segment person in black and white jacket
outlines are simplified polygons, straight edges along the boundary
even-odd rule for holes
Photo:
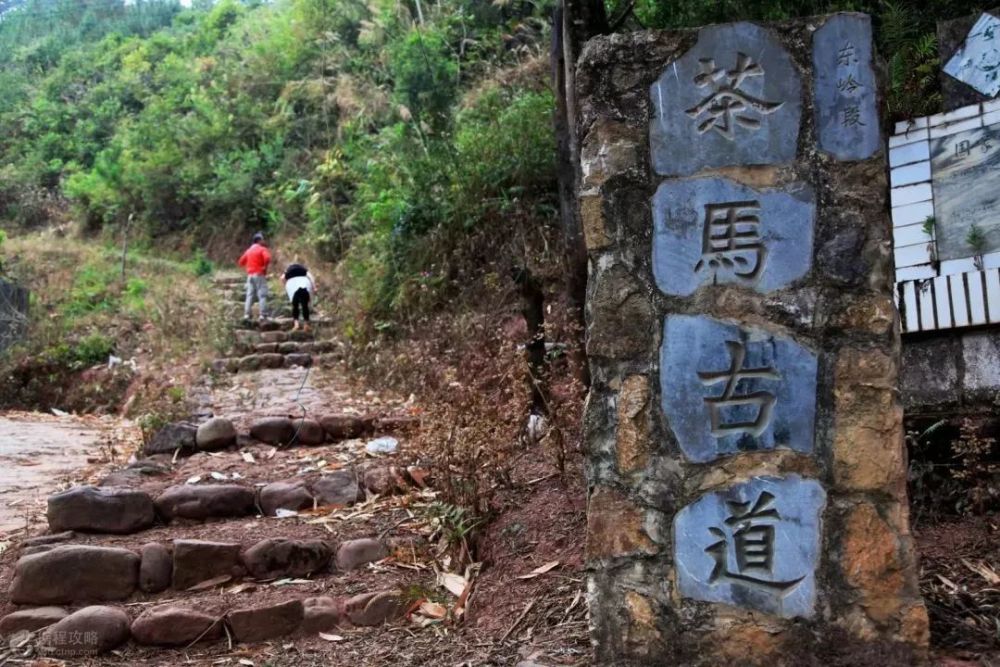
[[[293,330],[300,330],[300,314],[303,321],[302,327],[305,331],[309,331],[310,311],[310,303],[316,292],[314,277],[304,265],[297,263],[293,263],[286,268],[281,278],[287,294],[292,304],[292,314],[294,321]]]

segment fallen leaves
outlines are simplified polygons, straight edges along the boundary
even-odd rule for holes
[[[332,642],[340,642],[345,640],[345,637],[339,635],[321,632],[317,635],[322,639]]]
[[[538,567],[526,574],[517,576],[518,579],[531,579],[537,577],[550,571],[559,565],[561,561],[555,560]]]
[[[203,581],[188,588],[187,591],[199,591],[213,588],[218,585],[226,583],[234,578],[230,575],[222,575]]]

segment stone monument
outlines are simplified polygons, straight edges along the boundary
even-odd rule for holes
[[[579,201],[590,261],[587,313],[592,386],[585,413],[589,484],[587,557],[593,639],[599,664],[776,664],[776,659],[833,654],[919,664],[927,647],[927,614],[919,596],[914,548],[908,525],[905,452],[897,383],[900,340],[892,296],[893,276],[879,88],[870,20],[863,14],[847,13],[770,25],[736,23],[686,31],[611,35],[588,42],[578,69],[582,182]]]

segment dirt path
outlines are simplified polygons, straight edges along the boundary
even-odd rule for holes
[[[32,523],[39,510],[44,511],[46,497],[60,486],[61,482],[87,466],[88,460],[95,461],[102,458],[101,446],[109,425],[107,420],[69,416],[60,417],[38,413],[6,413],[0,417],[0,540],[23,529]]]

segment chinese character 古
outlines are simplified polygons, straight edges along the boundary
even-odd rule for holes
[[[693,107],[685,111],[688,115],[696,120],[698,133],[703,134],[713,129],[727,139],[733,140],[735,124],[755,131],[762,125],[758,116],[771,114],[782,106],[783,102],[774,103],[759,99],[739,89],[746,78],[764,76],[764,69],[745,54],[737,53],[736,66],[730,71],[716,66],[713,58],[699,60],[700,72],[692,79],[699,88],[710,87],[712,92]]]
[[[715,271],[722,267],[732,269],[736,277],[749,282],[755,281],[759,276],[766,257],[766,249],[760,234],[760,219],[754,212],[760,209],[759,201],[738,201],[706,205],[702,238],[702,256],[694,268],[696,272],[707,266]],[[753,255],[753,264],[748,260],[747,255]]]
[[[727,502],[731,515],[723,522],[730,533],[719,527],[708,527],[709,532],[720,539],[704,549],[715,561],[715,565],[709,577],[709,583],[748,583],[781,593],[789,591],[805,577],[789,581],[772,581],[774,562],[775,523],[782,518],[773,506],[775,496],[763,490],[754,503]],[[736,571],[729,571],[730,552],[735,557]]]
[[[746,379],[759,379],[778,380],[779,376],[774,369],[765,367],[744,369],[743,365],[746,357],[746,349],[744,343],[737,341],[726,341],[726,346],[731,357],[730,369],[716,372],[698,372],[698,376],[704,386],[711,386],[721,382],[726,382],[721,396],[704,398],[709,411],[711,423],[711,433],[715,438],[737,433],[746,433],[759,437],[769,425],[776,399],[775,395],[765,391],[758,391],[735,396],[735,391],[740,381]],[[739,408],[747,405],[756,409],[756,416],[751,419],[725,423],[723,417],[723,408]]]

